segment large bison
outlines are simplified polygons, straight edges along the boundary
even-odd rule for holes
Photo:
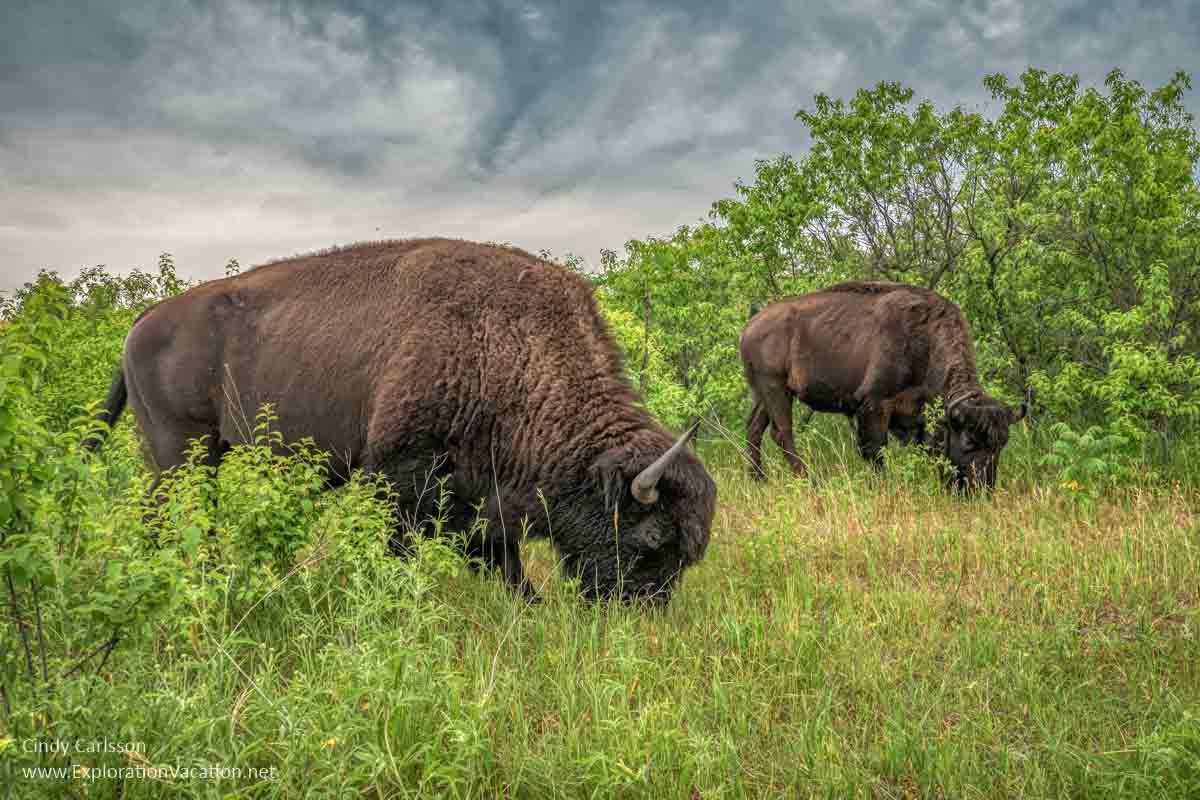
[[[441,239],[362,243],[263,265],[238,276],[207,282],[153,307],[136,322],[125,342],[122,362],[101,416],[112,425],[129,399],[157,473],[182,463],[189,440],[208,436],[208,462],[215,466],[232,444],[248,441],[248,420],[263,403],[273,403],[285,442],[310,437],[331,456],[334,485],[358,468],[385,476],[394,488],[397,525],[390,549],[407,553],[412,520],[426,520],[435,510],[430,481],[445,478],[454,498],[451,528],[471,531],[477,508],[488,524],[466,544],[468,555],[499,571],[511,590],[533,597],[517,548],[522,525],[556,545],[566,572],[581,577],[584,596],[666,601],[683,570],[701,558],[709,540],[716,486],[699,460],[639,406],[586,279],[518,249]]]
[[[1018,413],[983,391],[978,380],[973,343],[968,325],[958,306],[929,290],[909,285],[881,282],[848,282],[771,304],[748,320],[739,347],[754,402],[747,424],[747,438],[754,476],[762,478],[761,441],[767,426],[795,472],[803,475],[806,467],[795,451],[791,419],[793,399],[799,399],[815,411],[841,413],[855,421],[858,448],[862,456],[878,466],[889,431],[905,442],[923,442],[946,457],[955,468],[950,480],[960,489],[994,487],[999,454],[1007,442],[1009,425],[1025,416],[1026,402]],[[945,401],[945,418],[936,431],[926,434],[923,406],[936,397]]]

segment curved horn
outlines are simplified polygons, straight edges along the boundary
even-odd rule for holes
[[[976,392],[972,390],[961,395],[946,405],[944,413],[947,415],[956,407],[971,397],[975,396]]]
[[[1032,403],[1034,398],[1034,391],[1032,386],[1027,386],[1018,411],[1013,416],[1013,421],[1015,422],[1025,418]]]
[[[676,441],[666,452],[638,474],[631,484],[631,492],[638,501],[645,505],[652,505],[658,500],[657,484],[666,469],[697,431],[700,424],[698,419],[695,424]]]

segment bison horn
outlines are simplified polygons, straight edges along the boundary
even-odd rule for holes
[[[1032,386],[1028,386],[1025,391],[1020,407],[1013,417],[1014,422],[1019,421],[1027,415],[1029,408],[1033,401],[1034,395],[1034,391]]]
[[[685,433],[662,455],[637,475],[631,486],[631,492],[635,498],[644,505],[652,505],[658,500],[657,484],[667,468],[697,431],[700,424],[699,420]]]
[[[975,396],[976,392],[972,390],[973,391],[968,391],[947,404],[945,408],[945,414],[948,416],[953,409],[971,397]]]

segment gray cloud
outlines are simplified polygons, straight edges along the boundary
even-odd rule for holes
[[[808,3],[681,3],[412,2],[291,0],[270,3],[169,1],[99,5],[9,1],[0,10],[0,286],[10,289],[46,266],[68,275],[97,262],[120,270],[152,264],[160,251],[170,250],[188,275],[213,278],[230,256],[249,264],[298,251],[371,237],[441,234],[575,252],[594,262],[601,247],[620,248],[626,239],[665,234],[698,218],[762,157],[804,148],[803,129],[791,116],[819,91],[842,96],[882,80],[900,80],[941,105],[985,103],[981,77],[996,70],[1014,75],[1029,65],[1074,72],[1096,84],[1113,65],[1149,85],[1162,84],[1177,68],[1196,73],[1200,22],[1186,2],[925,0],[900,7],[878,0]]]

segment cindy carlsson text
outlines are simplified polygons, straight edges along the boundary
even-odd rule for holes
[[[57,754],[65,755],[78,754],[97,754],[110,753],[115,754],[136,753],[144,755],[147,751],[145,742],[111,740],[107,738],[101,739],[26,739],[21,742],[21,750],[26,753]]]

